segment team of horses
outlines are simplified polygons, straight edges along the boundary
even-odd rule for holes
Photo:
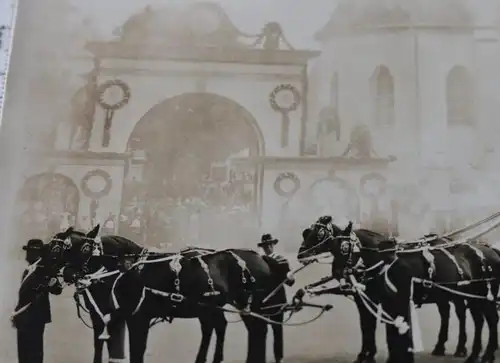
[[[179,318],[200,320],[202,337],[195,363],[206,362],[211,336],[215,330],[216,346],[212,362],[217,363],[224,361],[224,345],[227,323],[225,312],[239,313],[248,333],[247,363],[264,363],[266,359],[266,331],[269,323],[273,323],[267,300],[293,274],[289,266],[247,249],[231,249],[219,250],[192,248],[166,253],[153,252],[126,238],[113,235],[99,237],[99,226],[85,234],[72,228],[57,234],[45,246],[39,270],[23,283],[33,290],[32,300],[36,298],[40,287],[56,276],[62,276],[67,284],[75,284],[77,295],[82,295],[91,318],[94,331],[94,363],[101,363],[105,338],[111,362],[124,358],[121,346],[125,324],[129,333],[129,363],[143,363],[150,327],[158,321],[169,321]],[[454,356],[467,357],[466,310],[471,312],[475,329],[471,352],[466,359],[467,363],[494,363],[498,342],[498,322],[497,299],[500,277],[500,252],[486,244],[475,241],[458,242],[434,235],[427,236],[416,245],[404,245],[375,232],[363,229],[353,230],[351,222],[346,228],[338,227],[330,216],[323,216],[303,232],[297,258],[305,267],[326,255],[333,256],[331,276],[298,290],[291,303],[276,308],[292,313],[306,307],[320,309],[321,313],[330,309],[332,305],[319,305],[304,301],[304,297],[322,294],[352,295],[359,311],[362,345],[355,363],[373,363],[377,352],[375,333],[378,320],[386,324],[388,355],[387,363],[412,363],[416,352],[420,350],[418,321],[415,317],[415,308],[423,304],[436,303],[441,316],[441,326],[433,355],[445,355],[445,344],[448,338],[450,303],[454,304],[459,323],[459,337]],[[482,333],[484,322],[489,326],[489,339],[482,355]],[[332,279],[341,282],[337,288],[318,290],[318,286]]]

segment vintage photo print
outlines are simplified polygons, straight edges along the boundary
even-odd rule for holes
[[[0,6],[6,20],[0,26],[0,47],[3,79],[0,142],[1,317],[0,359],[4,362],[142,363],[146,362],[317,363],[494,362],[498,347],[500,243],[500,121],[500,1],[491,0],[147,0],[19,0]]]

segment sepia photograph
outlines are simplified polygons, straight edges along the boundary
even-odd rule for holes
[[[0,0],[0,275],[0,362],[5,363],[437,363],[494,363],[499,346],[500,276],[500,29],[500,0],[91,0]]]

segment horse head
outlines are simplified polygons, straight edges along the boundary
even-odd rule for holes
[[[319,256],[327,253],[332,255],[335,257],[343,251],[347,252],[348,244],[342,243],[351,240],[352,230],[352,221],[343,229],[333,223],[333,218],[330,216],[324,216],[320,218],[302,233],[303,241],[299,249],[297,257],[301,263],[305,263]]]
[[[47,258],[52,268],[59,271],[64,268],[67,271],[72,271],[71,274],[65,273],[64,275],[66,282],[74,282],[75,275],[85,274],[89,268],[88,264],[92,256],[97,256],[102,254],[102,248],[100,240],[98,236],[100,225],[98,225],[87,233],[80,232],[71,227],[66,230],[55,235],[49,243],[48,248]]]

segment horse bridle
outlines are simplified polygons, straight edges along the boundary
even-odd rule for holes
[[[354,251],[354,246],[350,249],[350,244],[354,242],[352,236],[342,236],[344,235],[334,236],[333,233],[333,228],[331,223],[325,224],[317,222],[311,225],[311,229],[314,229],[316,227],[322,227],[317,232],[317,236],[322,239],[319,242],[303,251],[299,252],[299,256],[313,250],[330,241],[341,240],[341,244],[340,248],[343,255],[346,255]]]
[[[91,258],[97,256],[103,256],[103,247],[101,242],[100,237],[92,238],[83,235],[78,237],[86,241],[90,241],[84,243],[80,250],[83,256],[87,256],[82,265],[80,269],[75,274],[79,276],[87,274],[89,268],[88,266]],[[65,251],[69,250],[72,246],[71,236],[69,236],[65,239],[58,238],[56,237],[51,240],[57,243],[51,248],[50,253],[62,253]],[[59,270],[62,271],[66,265],[65,261]]]

